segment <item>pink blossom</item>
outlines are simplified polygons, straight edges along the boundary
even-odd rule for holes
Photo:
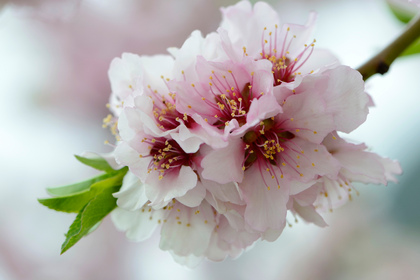
[[[319,190],[319,194],[314,204],[320,210],[331,210],[342,205],[347,201],[352,199],[352,193],[359,194],[354,187],[353,182],[380,184],[387,185],[388,181],[398,182],[395,175],[401,174],[402,170],[398,162],[385,158],[380,157],[376,154],[366,151],[367,146],[363,144],[351,144],[336,135],[334,136],[329,136],[324,139],[323,143],[334,158],[340,162],[341,169],[336,179],[325,177],[320,178],[319,182],[313,187]]]
[[[316,14],[312,12],[306,25],[302,25],[282,23],[277,13],[267,4],[263,2],[256,3],[253,8],[249,1],[241,1],[235,5],[227,8],[222,9],[223,19],[219,30],[225,50],[233,60],[240,60],[245,56],[249,56],[255,59],[260,59],[267,60],[271,62],[274,79],[273,84],[278,85],[284,82],[288,83],[294,81],[297,76],[310,74],[336,64],[338,60],[328,51],[314,48],[315,41],[311,36],[316,18]]]
[[[332,193],[337,193],[337,198],[349,195],[352,182],[377,183],[386,184],[402,171],[397,163],[366,151],[366,146],[350,144],[338,137],[337,132],[349,133],[361,125],[366,119],[371,100],[365,92],[363,79],[357,71],[341,65],[326,51],[315,51],[313,43],[305,47],[310,36],[315,18],[313,13],[305,26],[281,23],[276,13],[266,4],[259,2],[253,8],[248,1],[242,1],[234,6],[223,9],[223,20],[218,32],[203,36],[196,30],[182,47],[168,49],[174,58],[167,55],[144,57],[128,54],[113,61],[109,72],[113,92],[110,106],[118,127],[115,157],[118,163],[129,167],[130,172],[126,175],[121,190],[116,194],[118,207],[113,214],[114,223],[132,239],[140,241],[149,237],[161,223],[160,247],[173,255],[175,260],[191,266],[203,258],[219,261],[229,256],[235,257],[259,239],[274,241],[279,237],[287,223],[286,216],[289,212],[321,227],[327,226],[318,210],[337,207],[345,199],[331,200]]]
[[[259,238],[259,234],[248,231],[240,213],[243,206],[221,201],[209,194],[207,199],[195,205],[188,206],[174,199],[168,203],[165,207],[157,209],[151,207],[147,200],[145,193],[146,186],[132,174],[128,173],[119,192],[113,195],[118,198],[118,207],[112,214],[112,218],[118,229],[125,231],[128,238],[135,241],[142,241],[148,238],[160,227],[161,237],[160,248],[171,253],[176,261],[189,266],[195,266],[204,256],[215,261],[220,261],[229,256],[236,257],[247,247],[251,245]]]

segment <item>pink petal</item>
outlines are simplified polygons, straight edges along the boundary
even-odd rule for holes
[[[241,182],[243,178],[243,172],[242,168],[244,156],[245,143],[238,137],[231,139],[227,147],[211,151],[206,155],[204,157],[201,163],[201,167],[203,168],[202,174],[203,178],[214,181],[221,184],[224,184],[232,182]]]
[[[190,190],[196,186],[197,182],[197,174],[193,171],[191,167],[187,166],[182,166],[179,171],[175,170],[168,173],[164,175],[162,179],[159,179],[160,172],[156,171],[151,171],[146,180],[146,195],[151,202],[149,203],[156,208],[163,207],[170,201],[174,198],[182,197]]]
[[[368,113],[369,96],[364,91],[364,82],[360,73],[350,67],[344,66],[337,66],[339,67],[323,72],[329,76],[327,89],[321,93],[326,101],[327,112],[333,114],[336,130],[342,131],[348,133],[356,128],[365,121]]]
[[[327,108],[323,100],[317,92],[309,91],[300,92],[287,98],[285,103],[283,106],[283,114],[278,115],[278,122],[284,122],[283,127],[299,137],[314,143],[321,143],[325,136],[335,129],[332,115],[326,112]]]
[[[286,204],[289,198],[289,187],[287,183],[280,182],[281,186],[279,189],[278,184],[265,170],[261,172],[258,168],[258,161],[245,172],[245,177],[242,183],[239,184],[244,196],[244,200],[248,203],[245,212],[245,221],[254,229],[263,232],[269,229],[274,229],[279,230],[284,227],[287,209]]]

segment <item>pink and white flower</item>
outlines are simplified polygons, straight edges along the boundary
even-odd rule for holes
[[[276,11],[272,9],[269,5],[263,2],[258,2],[252,7],[251,3],[247,1],[241,1],[235,5],[227,8],[222,9],[223,20],[218,31],[222,39],[222,45],[232,60],[239,60],[249,56],[257,60],[266,60],[270,61],[274,79],[272,84],[276,85],[293,82],[296,77],[313,73],[337,65],[337,59],[328,51],[314,48],[315,40],[311,37],[316,19],[316,14],[312,12],[306,25],[302,25],[282,23]]]
[[[323,144],[335,159],[339,162],[341,167],[338,175],[336,179],[325,177],[320,178],[319,181],[313,188],[318,189],[319,194],[314,204],[319,210],[323,211],[327,210],[331,211],[352,199],[352,193],[358,193],[354,187],[353,182],[358,182],[368,184],[380,184],[387,185],[388,181],[398,182],[395,175],[403,173],[399,163],[391,160],[387,158],[383,158],[371,152],[366,151],[367,147],[365,144],[356,144],[348,143],[337,135],[324,138]]]
[[[315,17],[312,13],[306,26],[282,23],[273,9],[260,1],[253,8],[248,1],[242,1],[234,6],[223,9],[223,20],[218,32],[203,37],[198,31],[194,32],[181,48],[168,49],[173,56],[166,55],[145,57],[127,54],[113,62],[109,71],[113,93],[111,107],[118,125],[118,141],[115,151],[116,162],[129,167],[120,192],[114,194],[118,207],[113,214],[113,221],[119,229],[126,231],[129,238],[139,241],[147,238],[161,225],[161,248],[171,253],[177,261],[191,265],[203,258],[219,261],[229,256],[235,257],[259,239],[273,241],[278,238],[287,223],[286,216],[289,212],[321,227],[327,225],[318,211],[338,206],[350,192],[352,182],[377,183],[385,184],[402,171],[397,163],[366,151],[366,146],[350,144],[338,137],[338,132],[350,133],[366,120],[371,100],[364,90],[364,83],[360,74],[347,66],[340,66],[330,52],[314,49],[313,41],[308,45],[304,45],[310,38]],[[330,198],[335,191],[343,199],[337,201]]]

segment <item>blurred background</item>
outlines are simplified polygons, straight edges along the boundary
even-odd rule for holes
[[[131,243],[106,219],[100,228],[63,255],[59,254],[64,235],[73,219],[73,215],[55,212],[40,205],[35,198],[48,197],[44,188],[72,183],[96,175],[94,171],[76,161],[72,155],[86,151],[106,152],[111,149],[102,143],[113,138],[101,125],[108,112],[105,106],[110,93],[107,71],[111,60],[125,52],[144,54],[164,53],[167,47],[180,46],[193,30],[199,29],[205,34],[216,29],[221,18],[218,7],[230,5],[237,1],[183,0],[137,0],[69,0],[5,1],[0,2],[0,173],[0,280],[31,279],[41,280],[136,279],[315,279],[330,280],[365,279],[420,279],[420,148],[420,109],[420,55],[407,56],[396,61],[386,75],[370,78],[366,86],[376,105],[370,112],[367,122],[347,137],[367,144],[374,152],[400,161],[405,174],[399,177],[400,183],[386,186],[358,185],[360,196],[341,208],[325,215],[330,227],[322,229],[300,222],[285,230],[275,243],[260,242],[238,259],[215,263],[205,261],[193,271],[175,263],[169,254],[158,249],[158,235],[144,243]],[[342,63],[356,68],[393,40],[405,26],[395,18],[384,0],[279,0],[270,2],[285,21],[305,24],[309,11],[314,10],[319,14],[315,35],[317,47],[328,48],[338,56]],[[412,13],[417,12],[417,7],[410,5],[405,8]]]

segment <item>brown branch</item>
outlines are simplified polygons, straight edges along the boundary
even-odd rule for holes
[[[409,46],[418,38],[420,37],[420,14],[419,14],[409,22],[406,27],[403,33],[397,38],[389,45],[379,53],[363,65],[357,69],[362,75],[364,80],[366,80],[373,75],[377,73],[381,74],[385,74],[388,70],[394,60]]]

